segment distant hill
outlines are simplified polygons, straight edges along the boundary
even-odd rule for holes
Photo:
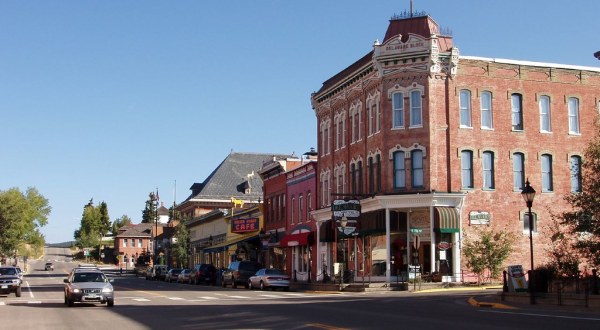
[[[55,243],[50,243],[46,244],[47,247],[51,247],[68,248],[74,246],[76,242],[74,241],[67,241],[69,242]]]

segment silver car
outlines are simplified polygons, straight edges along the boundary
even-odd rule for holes
[[[286,273],[279,269],[272,268],[268,269],[266,268],[262,268],[257,271],[255,275],[251,276],[248,281],[248,287],[251,289],[259,288],[264,291],[266,288],[270,288],[274,290],[277,288],[281,288],[288,292],[290,284],[290,277]]]
[[[114,280],[109,280],[101,270],[75,268],[69,275],[67,279],[64,279],[64,303],[70,307],[73,306],[75,302],[84,303],[94,303],[107,304],[108,308],[114,306],[114,290],[111,284]]]

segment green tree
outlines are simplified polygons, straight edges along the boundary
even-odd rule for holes
[[[495,278],[498,278],[502,270],[503,264],[513,251],[513,244],[515,240],[514,234],[506,231],[494,231],[492,228],[474,229],[471,236],[465,232],[463,236],[463,252],[467,261],[467,265],[472,271],[478,275],[478,282],[481,283],[486,269],[490,271],[490,281]]]
[[[546,249],[551,261],[549,265],[559,277],[576,277],[579,273],[580,255],[578,250],[572,248],[576,241],[575,236],[562,223],[562,219],[552,213],[551,217],[552,221],[549,226],[548,231],[550,235],[550,243]]]
[[[183,267],[187,266],[189,251],[190,243],[190,236],[188,228],[182,223],[177,225],[174,237],[176,242],[172,247],[172,252],[176,259],[179,266]]]
[[[80,223],[80,228],[74,232],[74,236],[77,246],[81,248],[87,248],[99,246],[103,231],[102,218],[100,207],[95,207],[93,204],[93,199],[91,199],[89,203],[85,205]]]
[[[563,224],[569,228],[569,232],[574,235],[576,239],[572,246],[586,259],[589,266],[596,268],[600,266],[600,126],[596,125],[595,137],[591,141],[584,152],[584,157],[579,168],[573,163],[574,168],[570,169],[573,174],[572,180],[577,180],[581,185],[581,192],[573,192],[565,197],[566,201],[571,205],[571,210],[563,213],[559,216]]]
[[[29,187],[24,194],[18,188],[14,188],[4,191],[0,191],[0,256],[8,256],[12,255],[21,248],[23,244],[33,244],[36,246],[43,245],[44,236],[38,230],[47,224],[47,218],[51,211],[48,200],[42,196],[34,187]]]
[[[132,224],[132,220],[126,215],[122,215],[121,217],[116,219],[112,224],[111,228],[111,232],[115,237],[118,233],[120,228],[126,225],[128,225]]]
[[[104,202],[101,202],[99,206],[100,218],[100,222],[101,226],[100,229],[101,233],[101,237],[102,237],[106,236],[111,229],[111,223],[108,212],[108,208],[107,203],[103,201]]]
[[[150,192],[148,200],[145,203],[145,207],[143,211],[142,209],[142,223],[155,223],[157,220],[157,205],[158,197],[154,192]]]

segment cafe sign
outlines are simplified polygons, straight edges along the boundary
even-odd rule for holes
[[[471,225],[489,225],[491,217],[489,212],[481,211],[471,211],[469,214],[469,221]]]
[[[255,231],[259,230],[259,223],[258,218],[248,218],[244,219],[232,219],[231,222],[231,232],[234,233],[242,233]]]
[[[361,213],[361,206],[359,200],[334,200],[332,204],[332,217],[335,222],[339,232],[345,235],[358,235],[358,219]]]

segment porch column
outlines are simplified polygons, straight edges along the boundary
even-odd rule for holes
[[[431,256],[430,261],[430,265],[431,273],[438,271],[438,269],[436,269],[436,261],[437,257],[435,253],[436,253],[436,243],[435,239],[434,222],[434,213],[435,211],[433,206],[430,206],[430,238],[431,236],[430,252]]]
[[[323,276],[323,271],[322,266],[321,255],[320,228],[323,223],[324,222],[317,222],[315,228],[316,226],[316,239],[315,237],[316,245],[316,264],[315,266],[316,270],[315,275],[316,273],[315,280],[317,281],[321,281]]]

